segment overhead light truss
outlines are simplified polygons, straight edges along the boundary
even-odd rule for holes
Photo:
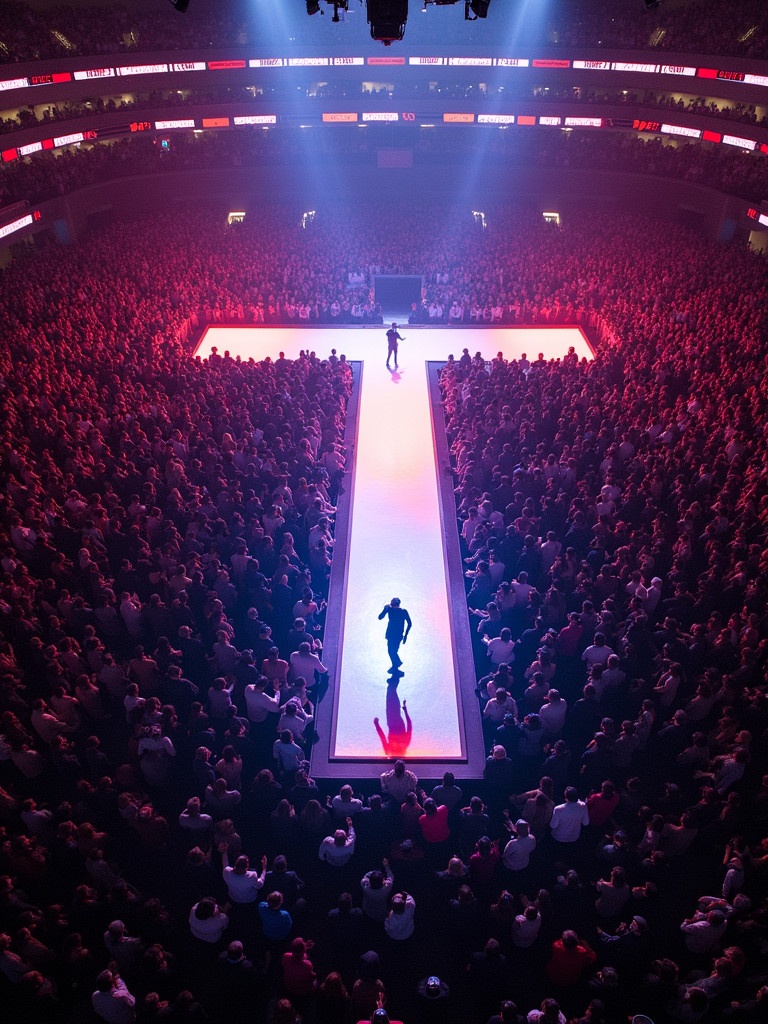
[[[408,0],[365,0],[367,18],[372,38],[388,46],[395,41],[403,39],[408,16]],[[339,12],[349,12],[349,0],[305,0],[308,16],[325,13],[323,2],[328,7],[333,7],[333,21],[338,22],[342,20]],[[466,21],[474,21],[486,18],[492,0],[464,0],[464,16]],[[430,5],[443,6],[453,6],[462,0],[421,0],[423,5],[422,9],[425,13]],[[190,0],[170,0],[175,5],[188,4]],[[359,0],[361,6],[364,0]]]

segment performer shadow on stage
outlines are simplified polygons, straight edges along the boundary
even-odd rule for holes
[[[387,734],[382,728],[378,717],[373,720],[375,728],[382,744],[384,754],[389,757],[400,757],[406,754],[412,738],[412,722],[407,709],[406,699],[400,704],[396,683],[388,684],[386,699],[386,712]]]

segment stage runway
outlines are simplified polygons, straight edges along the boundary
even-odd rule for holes
[[[593,355],[581,331],[575,328],[512,329],[400,328],[399,373],[387,372],[385,328],[208,328],[197,351],[204,358],[214,347],[245,359],[276,358],[280,350],[293,359],[301,349],[313,349],[321,359],[333,349],[362,364],[354,481],[347,480],[344,487],[352,493],[343,608],[337,609],[341,642],[332,660],[329,698],[333,703],[332,721],[321,742],[328,758],[353,777],[380,771],[382,757],[402,756],[419,763],[447,762],[454,770],[467,763],[467,715],[472,725],[478,713],[473,692],[470,707],[463,708],[451,626],[452,617],[438,489],[438,474],[446,469],[436,464],[427,380],[427,361],[444,361],[450,352],[458,358],[465,347],[490,359],[502,350],[506,358],[563,356],[572,345],[580,357]],[[397,595],[414,620],[410,638],[401,651],[404,674],[396,688],[388,685],[385,623],[377,618],[384,605]],[[447,518],[445,529],[456,530],[452,512]]]

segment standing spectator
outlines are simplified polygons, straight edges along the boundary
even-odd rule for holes
[[[273,756],[277,764],[279,776],[284,785],[288,786],[292,785],[296,774],[304,760],[305,752],[294,740],[293,734],[290,729],[283,729],[273,746]]]
[[[101,972],[96,979],[97,988],[92,995],[92,1003],[95,1013],[109,1024],[131,1024],[135,1019],[135,998],[129,991],[125,983],[118,974],[108,969]]]
[[[549,689],[544,702],[539,711],[545,742],[550,742],[558,739],[565,724],[567,711],[567,703],[556,689]]]
[[[397,759],[394,764],[393,768],[383,773],[380,778],[382,792],[391,804],[399,810],[408,792],[415,791],[418,785],[418,777],[411,771],[407,769],[403,760]]]
[[[510,838],[504,847],[502,854],[502,861],[507,871],[514,873],[525,871],[528,867],[531,855],[536,846],[536,839],[530,832],[528,822],[523,819],[519,819],[514,825],[508,819],[505,823],[510,834]]]
[[[119,973],[130,977],[137,971],[139,958],[143,949],[140,938],[128,935],[124,923],[120,920],[113,920],[104,934],[104,943],[110,958],[116,962]]]
[[[382,858],[383,871],[373,870],[366,873],[361,880],[362,898],[362,908],[364,912],[371,920],[383,923],[386,918],[389,898],[392,892],[394,881],[394,875],[387,858]]]
[[[680,931],[685,935],[685,943],[690,952],[700,956],[707,954],[720,942],[728,926],[728,922],[721,910],[714,909],[706,913],[697,912],[693,917],[686,919],[680,927]]]
[[[223,866],[222,875],[227,888],[230,901],[234,904],[251,904],[257,902],[259,892],[264,884],[267,865],[267,857],[262,855],[260,867],[262,871],[258,872],[250,869],[248,857],[244,855],[239,855],[233,867],[228,862],[228,843],[222,842],[218,847]]]
[[[590,795],[587,799],[586,803],[589,819],[589,824],[596,829],[603,829],[610,820],[619,805],[619,795],[613,782],[606,779],[602,784],[599,791]]]
[[[402,941],[411,937],[414,931],[415,903],[413,896],[407,893],[396,893],[393,898],[389,913],[384,923],[385,933],[393,940]]]
[[[555,806],[550,824],[551,835],[558,843],[567,844],[576,844],[580,838],[582,829],[589,824],[589,817],[586,804],[579,799],[578,792],[573,786],[565,789],[565,801],[561,804]]]
[[[599,878],[596,884],[598,896],[595,906],[600,917],[604,919],[618,919],[624,907],[630,898],[631,894],[631,887],[627,884],[625,871],[623,867],[617,865],[612,868],[609,881]]]
[[[193,906],[190,912],[189,919],[190,929],[193,936],[202,942],[213,944],[218,943],[229,924],[229,918],[223,908],[219,907],[215,900],[209,897],[205,897]]]
[[[546,973],[548,978],[552,983],[560,988],[567,988],[576,984],[588,966],[595,962],[597,956],[588,943],[571,930],[565,930],[560,937],[554,941],[550,959],[546,966]]]
[[[437,851],[445,846],[451,834],[448,822],[448,808],[444,805],[438,805],[430,796],[424,800],[423,813],[418,820],[422,841],[427,849]]]
[[[543,1000],[539,1009],[532,1009],[528,1014],[526,1020],[528,1024],[566,1024],[566,1018],[562,1012],[558,1003],[555,999],[548,997]]]
[[[444,773],[442,782],[433,788],[430,795],[438,805],[444,805],[448,808],[450,821],[452,815],[457,812],[460,806],[462,798],[462,789],[456,785],[454,773],[449,771]]]
[[[289,934],[293,926],[293,921],[291,915],[283,906],[283,894],[278,891],[273,891],[268,896],[266,901],[261,901],[258,906],[259,915],[261,922],[263,935],[268,944],[277,944],[283,942]]]
[[[512,922],[511,931],[511,939],[514,946],[519,949],[528,949],[533,946],[537,939],[541,929],[542,921],[541,914],[537,905],[530,902],[525,908],[522,914],[517,915]]]
[[[356,837],[352,819],[346,818],[346,829],[338,829],[330,836],[324,838],[320,845],[318,856],[320,860],[339,868],[344,867],[351,859],[354,853]]]
[[[292,1000],[304,1000],[314,992],[317,986],[317,976],[313,965],[307,954],[315,947],[312,941],[306,941],[302,938],[297,937],[292,940],[289,950],[283,954],[282,961],[283,983],[285,990]]]

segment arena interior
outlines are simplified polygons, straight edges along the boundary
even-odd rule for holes
[[[768,8],[759,0],[73,0],[0,2],[0,987],[6,1017],[65,1024],[639,1024],[763,1022],[768,1008],[768,688],[768,384]]]

